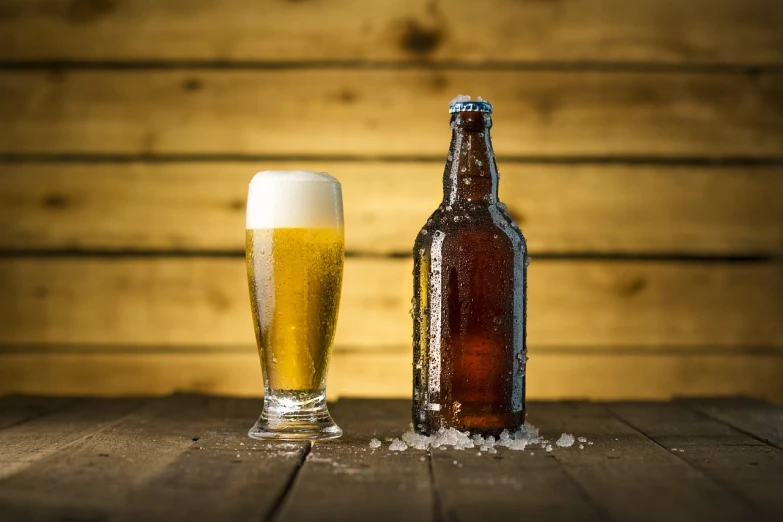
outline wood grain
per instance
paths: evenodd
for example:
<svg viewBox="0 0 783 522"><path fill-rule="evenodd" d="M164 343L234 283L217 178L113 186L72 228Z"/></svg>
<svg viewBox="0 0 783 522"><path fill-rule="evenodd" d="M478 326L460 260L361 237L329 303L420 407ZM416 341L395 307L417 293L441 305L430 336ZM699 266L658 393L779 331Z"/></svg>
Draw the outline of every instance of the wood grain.
<svg viewBox="0 0 783 522"><path fill-rule="evenodd" d="M656 521L663 519L685 522L696 520L742 521L753 519L755 512L725 489L723 485L697 467L692 467L680 457L655 444L643 434L629 426L600 405L585 403L530 405L529 419L553 442L564 432L585 437L594 443L581 450L575 445L569 448L555 448L552 453L572 478L608 516L610 520ZM671 424L689 434L687 424Z"/></svg>
<svg viewBox="0 0 783 522"><path fill-rule="evenodd" d="M16 395L11 395L0 398L0 430L8 428L28 421L43 416L54 413L73 405L77 399L69 398Z"/></svg>
<svg viewBox="0 0 783 522"><path fill-rule="evenodd" d="M386 0L369 3L353 0L322 2L254 2L250 0L231 0L222 2L171 0L144 0L100 2L53 0L46 2L5 0L0 16L0 60L253 60L284 62L304 60L413 61L423 60L480 62L549 61L645 62L683 64L696 63L733 63L778 64L782 61L781 11L765 0L701 0L689 2L642 0L630 3L619 0L528 2L492 0L481 3L481 19L468 15L476 6L467 0L446 0L429 4L408 0Z"/></svg>
<svg viewBox="0 0 783 522"><path fill-rule="evenodd" d="M618 404L610 406L623 420L639 430L662 447L702 472L731 492L734 497L752 506L758 511L754 520L779 520L783 514L783 507L777 501L783 485L783 452L713 419L678 405L650 403L646 404Z"/></svg>
<svg viewBox="0 0 783 522"><path fill-rule="evenodd" d="M115 400L92 399L74 402L56 413L11 427L0 432L0 445L4 449L0 455L0 479L4 485L8 478L23 471L43 459L70 445L75 444L112 425L144 404L144 400L132 398Z"/></svg>
<svg viewBox="0 0 783 522"><path fill-rule="evenodd" d="M10 258L0 260L0 344L61 343L125 346L130 345L169 346L252 346L254 338L249 308L244 258L134 258L72 257ZM533 348L549 346L600 347L706 347L780 347L783 342L782 268L780 264L756 262L730 263L696 262L534 260L529 268L528 343ZM388 258L347 258L336 342L337 346L365 349L410 343L411 260Z"/></svg>
<svg viewBox="0 0 783 522"><path fill-rule="evenodd" d="M538 399L587 398L614 400L627 399L667 399L674 396L747 395L783 403L783 390L780 383L783 361L781 355L715 355L708 352L693 355L592 353L588 351L558 353L531 349L527 387L528 398ZM0 393L36 393L74 395L116 395L161 394L183 391L258 397L263 391L260 365L254 349L249 347L241 353L161 353L122 354L102 353L21 353L0 355ZM367 352L336 352L332 358L327 391L330 397L409 397L411 393L411 347L399 347Z"/></svg>
<svg viewBox="0 0 783 522"><path fill-rule="evenodd" d="M150 514L155 514L153 507L163 507L167 494L177 487L177 483L165 483L166 475L174 470L179 480L192 479L191 487L195 486L196 478L186 473L199 467L195 458L191 470L175 470L180 459L185 459L188 452L198 453L198 447L211 442L218 444L236 440L236 436L223 441L212 434L229 426L237 428L237 423L226 419L239 418L249 426L260 410L259 401L241 401L210 397L179 395L151 402L148 406L120 420L112 428L73 443L0 483L0 510L10 509L23 515L4 520L30 520L33 513L40 519L49 519L56 514L58 518L95 519L115 518L134 508L133 504L140 503L150 508ZM287 460L289 473L298 466L298 457L302 456L305 443L287 447L294 459L262 452L248 456L246 450L238 460L245 460L247 468L254 467L258 476L277 471L278 486L286 487L283 466L271 470L271 460L283 465ZM236 467L236 448L209 448L212 458L211 474ZM157 496L133 497L144 485L158 480ZM275 502L275 492L268 491L267 505ZM254 499L263 512L264 500L256 495ZM230 476L225 476L220 485L228 486ZM30 503L32 494L39 498L37 502ZM225 488L224 495L233 495L229 488ZM216 482L210 481L209 487L214 490ZM177 516L182 517L181 504ZM208 439L203 442L199 439L205 435ZM246 427L241 433L246 439Z"/></svg>
<svg viewBox="0 0 783 522"><path fill-rule="evenodd" d="M375 69L193 70L7 70L0 77L0 154L175 154L324 155L445 156L449 142L447 102L457 91L483 95L496 107L494 143L498 156L563 156L718 157L735 156L780 157L783 153L783 75L776 73L743 74L714 72L673 74L666 72L503 70Z"/></svg>
<svg viewBox="0 0 783 522"><path fill-rule="evenodd" d="M314 520L356 522L370 521L387 522L402 520L421 522L435 520L432 485L430 480L429 465L422 453L406 452L394 453L385 448L373 450L368 446L371 437L386 438L399 435L406 430L410 419L410 403L406 401L350 401L346 404L341 400L329 407L336 421L344 431L343 437L334 441L315 441L313 447L281 507L278 519L283 522L305 522Z"/></svg>
<svg viewBox="0 0 783 522"><path fill-rule="evenodd" d="M230 162L122 163L0 163L0 248L15 250L174 250L243 251L244 241L246 185L254 172L265 169L328 171L342 180L346 225L346 247L349 252L374 254L409 253L414 238L442 198L442 162L352 162L235 161ZM500 161L500 196L524 229L531 253L616 253L726 255L771 255L783 252L783 166L710 167L683 166L522 164Z"/></svg>
<svg viewBox="0 0 783 522"><path fill-rule="evenodd" d="M742 432L783 450L783 408L779 406L747 398L715 399L703 399L684 400L685 405L704 413L717 420L727 424Z"/></svg>
<svg viewBox="0 0 783 522"><path fill-rule="evenodd" d="M608 520L592 499L588 497L563 468L551 455L537 447L532 447L526 451L507 451L500 449L495 455L475 449L463 450L444 449L430 450L434 478L441 503L442 520L516 520L523 512L525 518L538 521L560 521L564 520L597 521Z"/></svg>
<svg viewBox="0 0 783 522"><path fill-rule="evenodd" d="M287 492L290 482L299 470L309 448L310 442L254 441L248 438L247 431L260 411L260 403L244 409L248 413L241 418L225 420L220 427L205 433L153 479L133 492L121 508L113 510L112 520L124 521L151 520L212 521L217 520L228 521L268 520L280 500ZM230 399L221 399L227 403Z"/></svg>

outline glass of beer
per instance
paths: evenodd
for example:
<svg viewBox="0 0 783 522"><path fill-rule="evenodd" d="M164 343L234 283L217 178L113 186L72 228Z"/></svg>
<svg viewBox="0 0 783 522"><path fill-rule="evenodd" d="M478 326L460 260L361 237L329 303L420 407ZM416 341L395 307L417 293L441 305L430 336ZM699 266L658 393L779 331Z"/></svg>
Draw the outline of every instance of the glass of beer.
<svg viewBox="0 0 783 522"><path fill-rule="evenodd" d="M326 381L340 301L344 259L344 234L341 184L329 174L304 171L264 171L255 175L249 186L246 227L246 259L252 312L258 349L263 373L264 397L263 410L259 419L249 432L251 439L325 439L338 437L343 433L328 413L326 401Z"/></svg>

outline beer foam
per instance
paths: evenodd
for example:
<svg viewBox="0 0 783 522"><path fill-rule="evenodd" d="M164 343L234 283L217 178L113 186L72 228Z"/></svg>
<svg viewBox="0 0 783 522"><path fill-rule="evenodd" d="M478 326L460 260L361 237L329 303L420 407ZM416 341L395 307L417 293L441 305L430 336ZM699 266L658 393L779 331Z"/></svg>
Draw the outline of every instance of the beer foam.
<svg viewBox="0 0 783 522"><path fill-rule="evenodd" d="M308 171L263 171L256 174L250 182L248 193L246 224L246 229L279 228L341 228L343 224L343 215L341 186L338 180L326 173L319 173Z"/></svg>

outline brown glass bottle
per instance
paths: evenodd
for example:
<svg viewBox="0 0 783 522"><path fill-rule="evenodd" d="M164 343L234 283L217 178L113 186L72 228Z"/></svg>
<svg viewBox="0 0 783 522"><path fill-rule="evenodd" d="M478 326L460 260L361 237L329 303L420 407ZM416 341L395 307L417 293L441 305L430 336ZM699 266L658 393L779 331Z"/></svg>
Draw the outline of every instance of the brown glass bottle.
<svg viewBox="0 0 783 522"><path fill-rule="evenodd" d="M525 341L527 249L523 235L498 198L498 175L490 137L492 106L486 102L456 101L450 107L453 134L443 177L444 198L417 236L414 247L414 297L413 304L414 332L414 379L413 424L419 433L431 434L441 427L495 434L504 429L514 430L524 422L526 345Z"/></svg>

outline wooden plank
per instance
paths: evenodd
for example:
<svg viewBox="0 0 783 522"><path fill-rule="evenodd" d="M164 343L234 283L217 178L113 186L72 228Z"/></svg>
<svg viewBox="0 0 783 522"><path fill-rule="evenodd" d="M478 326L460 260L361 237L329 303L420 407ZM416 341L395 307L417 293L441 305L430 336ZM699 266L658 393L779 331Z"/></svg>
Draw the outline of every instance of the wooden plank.
<svg viewBox="0 0 783 522"><path fill-rule="evenodd" d="M465 450L446 449L442 448L429 450L435 481L440 502L441 520L465 521L494 520L515 520L521 515L531 520L542 521L576 520L583 521L610 520L605 514L550 454L536 447L526 451L507 451L500 448L495 455L475 449Z"/></svg>
<svg viewBox="0 0 783 522"><path fill-rule="evenodd" d="M254 415L247 415L240 419L226 421L221 428L206 433L152 480L130 494L127 501L121 508L113 510L112 520L226 521L268 520L303 462L310 442L281 443L253 441L246 434L260 410L260 403Z"/></svg>
<svg viewBox="0 0 783 522"><path fill-rule="evenodd" d="M645 434L662 447L711 478L732 493L734 497L754 506L758 513L754 520L780 520L783 515L783 503L780 498L780 492L783 488L783 452L704 415L675 404L648 403L644 404L618 404L610 406L611 410L632 426Z"/></svg>
<svg viewBox="0 0 783 522"><path fill-rule="evenodd" d="M265 169L306 169L331 172L343 182L347 249L351 252L380 254L409 253L416 234L442 198L442 162L350 162L234 161L230 162L124 163L0 163L0 249L206 250L244 250L246 184L254 172ZM783 166L714 167L619 165L560 165L501 162L500 196L525 231L531 252L566 253L669 253L774 255L783 252Z"/></svg>
<svg viewBox="0 0 783 522"><path fill-rule="evenodd" d="M67 447L78 443L114 424L120 419L141 406L144 402L139 399L120 399L112 400L91 399L77 402L70 408L66 408L53 414L11 427L0 432L0 445L3 449L0 455L0 480L21 472L42 459Z"/></svg>
<svg viewBox="0 0 783 522"><path fill-rule="evenodd" d="M529 408L529 421L542 428L542 432L551 442L565 432L584 437L595 443L580 450L576 444L570 448L555 448L552 454L572 478L612 520L657 521L662 519L683 521L704 520L744 521L753 519L755 513L705 473L699 471L618 419L600 405L585 403L553 403L549 404L531 404Z"/></svg>
<svg viewBox="0 0 783 522"><path fill-rule="evenodd" d="M316 441L281 508L278 520L286 522L319 520L362 521L372 520L381 522L402 520L419 521L433 520L434 508L428 463L423 452L392 452L386 447L375 450L369 448L370 439L375 436L382 440L388 437L400 436L407 428L410 418L410 401L378 401L354 400L338 403L332 407L334 418L344 431L343 437L335 441Z"/></svg>
<svg viewBox="0 0 783 522"><path fill-rule="evenodd" d="M717 355L706 352L683 355L655 352L647 354L597 353L586 350L561 353L532 349L528 370L527 394L531 399L591 398L611 400L628 399L667 399L674 396L749 395L783 403L780 376L783 371L783 358L778 355ZM248 396L260 396L263 390L259 363L253 347L248 347L244 353L141 353L137 354L21 353L0 355L0 392L39 393L74 395L107 395L162 394L185 391ZM411 348L401 347L394 351L336 352L332 359L327 390L330 397L409 397L411 393Z"/></svg>
<svg viewBox="0 0 783 522"><path fill-rule="evenodd" d="M482 95L496 106L494 144L498 156L569 156L714 157L737 156L780 157L783 153L783 107L783 74L689 73L600 71L486 70L398 69L363 69L205 70L8 70L0 78L0 154L174 154L345 155L427 155L444 158L449 142L447 103L456 91Z"/></svg>
<svg viewBox="0 0 783 522"><path fill-rule="evenodd" d="M76 399L70 398L15 395L12 396L0 397L0 430L8 428L58 411L74 404Z"/></svg>
<svg viewBox="0 0 783 522"><path fill-rule="evenodd" d="M5 0L0 16L0 60L257 60L277 62L304 60L417 61L423 58L435 61L568 61L686 63L728 63L779 64L783 58L780 31L783 19L774 2L762 0L703 0L687 2L640 0L630 4L621 0L594 0L586 2L515 2L491 0L482 3L480 21L466 14L476 6L467 0L448 0L427 4L411 0L391 0L369 3L344 0L330 2L328 7L316 2L272 2L261 5L249 0L223 1L220 8L210 1L145 0L129 2L67 2L63 0L33 3L22 0Z"/></svg>
<svg viewBox="0 0 783 522"><path fill-rule="evenodd" d="M198 396L174 396L159 400L100 433L71 445L0 483L0 508L16 515L9 520L28 520L35 517L48 518L54 513L59 518L77 518L106 519L125 509L163 508L179 485L171 474L195 487L200 469L211 463L210 474L201 489L216 489L214 480L221 472L225 472L222 493L234 497L229 484L244 472L237 470L233 477L234 460L247 461L246 467L266 468L259 462L270 459L267 471L281 471L287 461L289 471L296 468L306 443L287 448L284 453L295 453L294 457L276 456L267 451L248 456L246 451L237 459L235 446L221 449L218 445L224 442L237 442L234 438L212 433L229 427L241 430L242 440L247 440L246 432L260 411L260 401L244 401ZM273 489L268 491L258 490L250 498L261 507L275 502L278 491ZM232 505L212 506L215 511L232 512ZM180 461L197 452L191 467ZM160 487L155 496L148 490L142 489L156 484ZM150 494L141 503L137 495L145 492ZM205 444L214 444L206 450L197 450ZM285 475L279 475L279 484L285 484ZM256 468L256 478L265 474ZM278 459L277 466L271 465L271 459ZM210 455L201 458L200 451ZM206 442L199 440L205 434ZM146 505L133 507L133 503Z"/></svg>
<svg viewBox="0 0 783 522"><path fill-rule="evenodd" d="M747 398L723 398L719 399L693 399L682 401L686 406L697 409L702 412L743 432L778 448L783 450L783 408L764 402Z"/></svg>
<svg viewBox="0 0 783 522"><path fill-rule="evenodd" d="M248 302L244 258L7 257L0 260L0 343L62 343L111 345L188 346L245 346L255 344ZM537 260L534 255L529 271L528 341L531 346L632 347L688 346L693 347L774 347L783 345L783 300L783 264L756 262L724 263L699 262ZM411 259L348 258L346 264L336 345L367 348L410 344Z"/></svg>

